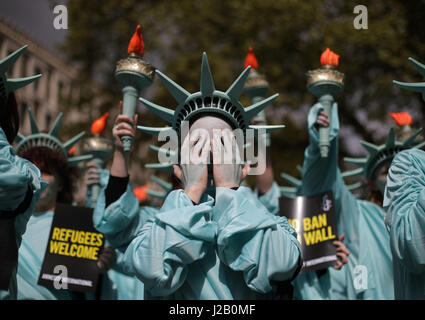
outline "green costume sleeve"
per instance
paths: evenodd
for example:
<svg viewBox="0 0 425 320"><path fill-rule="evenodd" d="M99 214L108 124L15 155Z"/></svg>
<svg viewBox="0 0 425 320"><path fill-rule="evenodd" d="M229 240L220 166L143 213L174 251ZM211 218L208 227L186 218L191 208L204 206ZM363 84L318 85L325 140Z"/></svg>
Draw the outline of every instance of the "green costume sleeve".
<svg viewBox="0 0 425 320"><path fill-rule="evenodd" d="M0 211L15 211L24 199L29 187L32 191L33 195L38 194L45 185L45 184L41 182L41 176L40 172L36 166L30 162L15 155L15 153L12 147L8 142L2 129L0 127Z"/></svg>
<svg viewBox="0 0 425 320"><path fill-rule="evenodd" d="M111 245L119 250L124 251L129 243L133 240L149 215L152 215L158 211L155 208L146 206L140 207L138 199L134 194L133 189L129 183L125 192L121 195L119 199L112 203L105 209L105 190L108 183L109 175L104 173L104 169L101 174L101 189L93 215L93 222L96 229L100 232L104 233Z"/></svg>
<svg viewBox="0 0 425 320"><path fill-rule="evenodd" d="M138 235L130 244L125 254L128 269L132 271L145 284L145 290L149 290L152 296L166 296L175 292L185 282L188 271L188 266L195 261L203 258L215 240L216 232L216 225L211 219L213 201L211 197L198 205L194 205L188 196L181 190L171 191L166 199L159 213L146 219Z"/></svg>
<svg viewBox="0 0 425 320"><path fill-rule="evenodd" d="M411 149L400 153L394 158L389 170L385 192L384 205L387 211L386 217L385 221L390 233L390 242L394 260L395 290L396 299L425 299L425 202L425 152L417 149Z"/></svg>
<svg viewBox="0 0 425 320"><path fill-rule="evenodd" d="M291 279L301 267L301 249L296 238L296 233L285 217L278 217L269 213L266 209L253 195L250 189L240 186L237 191L218 187L216 193L217 204L214 209L213 220L217 222L218 229L217 246L220 260L234 270L243 272L245 281L249 288L258 292L265 293L273 289L270 281L282 281Z"/></svg>
<svg viewBox="0 0 425 320"><path fill-rule="evenodd" d="M301 263L300 250L293 230L285 218L277 217L271 214L261 205L248 188L241 187L236 191L225 188L217 188L215 207L213 198L204 195L199 205L194 205L188 196L181 190L172 191L167 197L162 208L157 214L146 219L136 238L132 241L125 253L126 269L137 276L143 283L150 296L170 296L181 299L226 299L258 297L271 291L273 280L287 280L294 276Z"/></svg>
<svg viewBox="0 0 425 320"><path fill-rule="evenodd" d="M330 150L327 158L320 157L319 140L319 132L314 126L318 114L321 110L321 105L318 103L313 106L310 111L308 117L308 127L310 143L305 152L302 181L301 194L305 196L309 196L319 194L330 190L334 193L335 209L338 221L338 234L346 234L346 242L352 252L358 252L357 240L358 211L359 212L357 200L347 188L344 182L338 167L338 138L339 130L338 107L336 103L333 105L330 124Z"/></svg>

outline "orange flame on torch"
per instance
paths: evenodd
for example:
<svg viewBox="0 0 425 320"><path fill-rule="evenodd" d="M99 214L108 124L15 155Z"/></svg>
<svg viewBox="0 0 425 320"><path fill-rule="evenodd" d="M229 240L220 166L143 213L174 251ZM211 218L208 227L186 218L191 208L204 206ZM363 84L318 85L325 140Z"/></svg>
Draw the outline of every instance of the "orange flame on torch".
<svg viewBox="0 0 425 320"><path fill-rule="evenodd" d="M402 113L389 113L389 114L394 120L398 126L411 125L413 122L413 120L409 113L405 112L400 112Z"/></svg>
<svg viewBox="0 0 425 320"><path fill-rule="evenodd" d="M146 190L148 189L148 185L145 185L138 187L133 190L134 193L137 198L138 198L139 202L144 202L142 201L146 200L147 196Z"/></svg>
<svg viewBox="0 0 425 320"><path fill-rule="evenodd" d="M246 55L244 68L246 68L249 66L253 67L252 68L257 70L258 68L258 62L252 48L253 47L249 47L249 51L247 55Z"/></svg>
<svg viewBox="0 0 425 320"><path fill-rule="evenodd" d="M332 51L328 48L322 53L320 60L321 65L331 65L335 67L337 67L339 63L339 58L340 56Z"/></svg>
<svg viewBox="0 0 425 320"><path fill-rule="evenodd" d="M70 156L73 156L76 150L76 146L75 145L68 151L68 155Z"/></svg>
<svg viewBox="0 0 425 320"><path fill-rule="evenodd" d="M144 43L143 38L141 33L141 29L140 25L138 25L135 32L132 37L129 44L128 49L128 54L131 55L132 53L138 55L142 57L144 54Z"/></svg>
<svg viewBox="0 0 425 320"><path fill-rule="evenodd" d="M91 132L93 135L97 135L103 132L106 126L106 120L109 115L109 112L107 112L99 118L94 121L91 126Z"/></svg>

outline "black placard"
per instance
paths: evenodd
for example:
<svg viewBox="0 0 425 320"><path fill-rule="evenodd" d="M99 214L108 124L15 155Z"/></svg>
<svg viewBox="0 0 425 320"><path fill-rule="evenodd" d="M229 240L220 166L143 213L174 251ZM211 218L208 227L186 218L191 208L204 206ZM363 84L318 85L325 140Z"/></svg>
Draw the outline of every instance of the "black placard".
<svg viewBox="0 0 425 320"><path fill-rule="evenodd" d="M92 218L93 212L93 208L71 206L57 203L48 242L38 282L39 285L50 286L63 286L66 282L68 290L95 293L99 278L99 269L97 266L97 261L103 249L105 239L103 234L99 233L93 226Z"/></svg>
<svg viewBox="0 0 425 320"><path fill-rule="evenodd" d="M334 265L337 260L336 249L332 242L337 240L337 221L334 209L333 193L329 191L318 195L308 197L300 196L293 198L281 197L279 202L280 208L280 215L285 216L297 232L298 238L302 248L303 256L303 266L300 273L323 269Z"/></svg>
<svg viewBox="0 0 425 320"><path fill-rule="evenodd" d="M0 290L8 290L13 269L17 266L18 254L18 249L16 241L15 228L14 224L15 222L15 217L13 214L2 212L0 212Z"/></svg>

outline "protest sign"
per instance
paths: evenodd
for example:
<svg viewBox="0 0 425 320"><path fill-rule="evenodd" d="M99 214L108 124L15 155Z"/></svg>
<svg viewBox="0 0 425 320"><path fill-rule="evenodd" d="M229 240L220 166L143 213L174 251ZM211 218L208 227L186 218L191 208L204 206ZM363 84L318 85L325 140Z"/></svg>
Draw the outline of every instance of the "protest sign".
<svg viewBox="0 0 425 320"><path fill-rule="evenodd" d="M335 265L337 260L336 249L332 242L337 240L337 222L334 208L333 193L329 191L318 195L306 197L307 196L299 196L292 198L281 197L279 202L280 208L280 215L285 216L297 232L297 236L302 248L303 256L303 265L301 273L322 269Z"/></svg>
<svg viewBox="0 0 425 320"><path fill-rule="evenodd" d="M98 232L93 226L92 218L93 208L79 207L61 204L57 204L51 228L48 242L39 278L38 284L46 286L53 286L58 289L61 288L83 292L90 292L94 293L99 279L99 269L97 266L97 261L104 245L104 235Z"/></svg>

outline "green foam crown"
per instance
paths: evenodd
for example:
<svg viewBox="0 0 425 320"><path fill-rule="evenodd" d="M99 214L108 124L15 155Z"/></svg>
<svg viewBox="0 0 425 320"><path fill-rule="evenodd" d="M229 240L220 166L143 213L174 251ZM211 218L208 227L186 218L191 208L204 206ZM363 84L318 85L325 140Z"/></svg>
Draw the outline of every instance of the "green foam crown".
<svg viewBox="0 0 425 320"><path fill-rule="evenodd" d="M0 61L0 98L6 100L10 93L31 83L37 79L41 77L41 74L25 78L7 79L6 74L12 67L16 61L22 54L28 46L26 45L19 49L9 55L5 58Z"/></svg>
<svg viewBox="0 0 425 320"><path fill-rule="evenodd" d="M344 158L344 161L358 165L359 168L342 173L343 178L347 177L360 175L364 175L367 179L371 179L376 170L383 165L392 161L396 154L401 151L412 148L421 148L425 145L425 141L416 143L415 140L421 132L421 128L408 138L403 141L396 141L393 127L391 128L384 144L380 145L376 145L369 142L363 141L360 142L367 151L368 152L368 156L360 158Z"/></svg>
<svg viewBox="0 0 425 320"><path fill-rule="evenodd" d="M35 147L46 147L62 153L70 166L76 166L79 162L91 159L93 155L85 155L73 157L69 157L69 150L84 136L85 132L81 132L67 141L63 143L58 139L58 135L60 127L62 121L63 113L60 113L56 119L54 125L47 134L40 131L34 116L30 108L28 110L31 128L31 134L25 137L20 132L15 139L17 143L16 154L21 155L28 150Z"/></svg>
<svg viewBox="0 0 425 320"><path fill-rule="evenodd" d="M138 98L146 107L171 124L171 128L180 133L180 129L182 121L188 121L194 116L200 113L207 112L223 116L232 123L235 128L239 128L244 130L250 128L255 130L261 128L270 131L281 129L284 125L273 125L255 126L249 124L250 120L260 112L272 101L277 98L278 94L272 96L245 108L240 103L238 100L244 89L244 85L249 73L251 67L249 65L225 92L216 90L206 54L204 51L202 58L201 76L200 85L200 91L192 94L183 88L158 70L156 70L156 73L169 92L174 97L178 104L177 108L174 110L160 106L142 98ZM170 127L155 128L142 126L138 126L138 129L148 134L157 135L162 131L169 130Z"/></svg>
<svg viewBox="0 0 425 320"><path fill-rule="evenodd" d="M406 89L410 91L419 92L422 94L422 97L425 102L425 82L411 83L402 82L394 80L393 79L393 83L404 89ZM424 77L425 77L425 65L424 65L412 58L407 59L412 63L416 70Z"/></svg>

